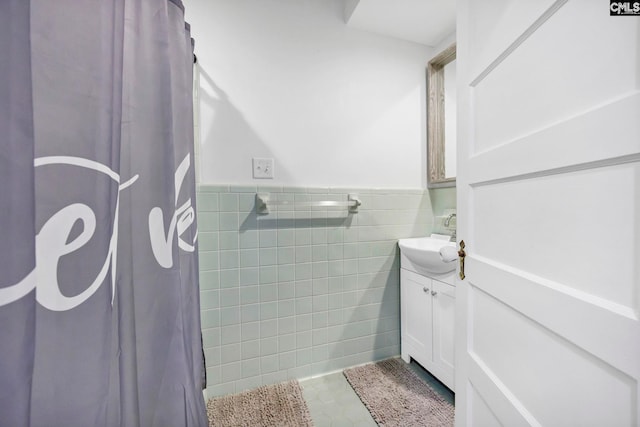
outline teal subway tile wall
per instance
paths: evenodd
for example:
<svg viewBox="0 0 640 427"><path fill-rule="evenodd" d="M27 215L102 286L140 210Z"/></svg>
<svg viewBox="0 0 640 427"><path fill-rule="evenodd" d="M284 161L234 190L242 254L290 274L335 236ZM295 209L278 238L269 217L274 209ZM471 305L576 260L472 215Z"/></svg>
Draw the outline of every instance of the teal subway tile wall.
<svg viewBox="0 0 640 427"><path fill-rule="evenodd" d="M393 190L199 185L198 206L202 327L207 367L209 396L231 393L292 378L303 378L397 355L400 351L399 281L399 262L397 239L428 235L433 228L434 217L428 190ZM311 208L295 203L324 200L346 201L348 193L357 193L362 202L358 213L349 213L346 208ZM290 202L288 206L270 207L270 214L256 214L255 197L257 191L270 193L272 200Z"/></svg>

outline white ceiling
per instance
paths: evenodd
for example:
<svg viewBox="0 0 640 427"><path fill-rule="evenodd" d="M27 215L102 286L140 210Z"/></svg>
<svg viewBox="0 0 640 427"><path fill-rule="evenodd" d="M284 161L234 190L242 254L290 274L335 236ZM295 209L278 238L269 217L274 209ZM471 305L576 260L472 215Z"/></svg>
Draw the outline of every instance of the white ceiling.
<svg viewBox="0 0 640 427"><path fill-rule="evenodd" d="M455 31L456 19L456 0L348 0L345 9L345 20L350 27L398 38L430 46L436 46L446 37Z"/></svg>

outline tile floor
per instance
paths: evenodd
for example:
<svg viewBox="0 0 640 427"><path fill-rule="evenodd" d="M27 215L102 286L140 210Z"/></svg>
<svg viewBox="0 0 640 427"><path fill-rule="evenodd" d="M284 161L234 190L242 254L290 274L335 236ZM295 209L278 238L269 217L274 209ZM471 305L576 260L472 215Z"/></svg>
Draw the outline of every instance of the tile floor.
<svg viewBox="0 0 640 427"><path fill-rule="evenodd" d="M313 420L316 427L376 427L377 425L366 408L348 383L342 372L338 372L320 377L300 381L303 391L303 396L307 403ZM432 376L418 364L412 361L409 366L437 392L449 402L454 403L454 393Z"/></svg>

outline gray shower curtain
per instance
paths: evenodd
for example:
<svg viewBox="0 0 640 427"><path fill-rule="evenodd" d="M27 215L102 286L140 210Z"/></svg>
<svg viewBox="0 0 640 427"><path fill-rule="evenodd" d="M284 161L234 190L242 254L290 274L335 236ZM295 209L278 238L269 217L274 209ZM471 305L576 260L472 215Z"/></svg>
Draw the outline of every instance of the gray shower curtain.
<svg viewBox="0 0 640 427"><path fill-rule="evenodd" d="M192 109L192 43L180 0L0 0L0 427L37 426L206 426L207 422L202 392L204 371L200 332Z"/></svg>

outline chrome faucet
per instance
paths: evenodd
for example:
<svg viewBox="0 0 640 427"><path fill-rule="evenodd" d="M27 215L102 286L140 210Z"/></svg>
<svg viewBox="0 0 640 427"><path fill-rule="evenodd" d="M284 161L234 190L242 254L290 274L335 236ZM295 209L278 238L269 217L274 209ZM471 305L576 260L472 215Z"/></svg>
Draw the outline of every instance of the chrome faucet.
<svg viewBox="0 0 640 427"><path fill-rule="evenodd" d="M445 219L444 224L445 227L448 228L450 227L451 221L453 218L457 218L457 215L454 213L452 213ZM453 228L451 236L450 241L455 242L456 240L456 228Z"/></svg>
<svg viewBox="0 0 640 427"><path fill-rule="evenodd" d="M450 225L451 220L458 216L454 213L452 213L445 219L444 224L445 227L449 227Z"/></svg>

